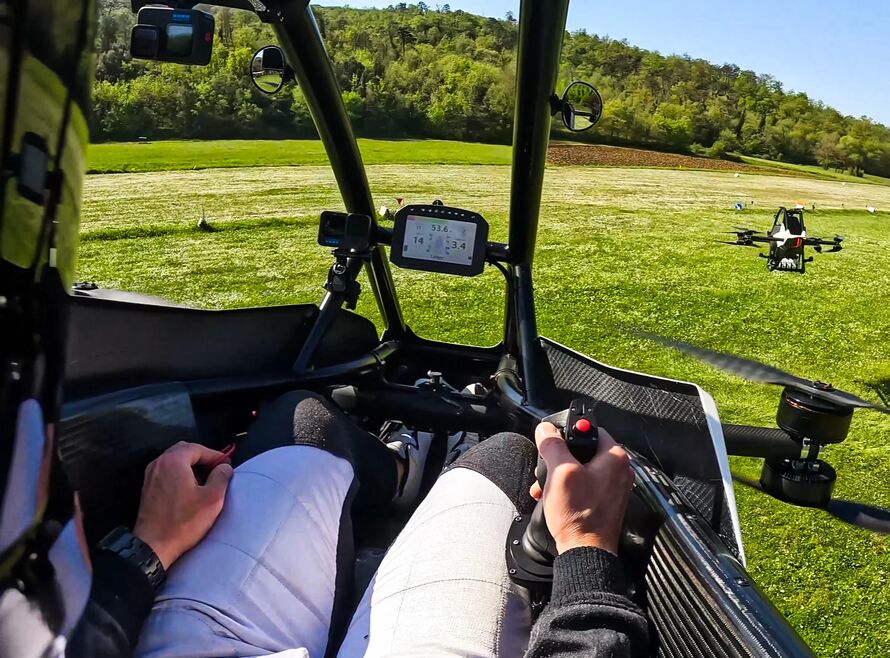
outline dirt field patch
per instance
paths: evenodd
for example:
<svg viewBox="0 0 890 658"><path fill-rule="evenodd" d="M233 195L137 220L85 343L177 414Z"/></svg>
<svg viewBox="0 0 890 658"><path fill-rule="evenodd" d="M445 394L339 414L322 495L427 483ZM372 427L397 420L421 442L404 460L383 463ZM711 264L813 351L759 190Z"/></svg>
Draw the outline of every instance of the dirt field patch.
<svg viewBox="0 0 890 658"><path fill-rule="evenodd" d="M640 149L600 145L576 144L555 144L550 146L547 160L548 164L559 165L589 165L619 167L654 167L699 169L724 171L777 174L776 170L723 160Z"/></svg>

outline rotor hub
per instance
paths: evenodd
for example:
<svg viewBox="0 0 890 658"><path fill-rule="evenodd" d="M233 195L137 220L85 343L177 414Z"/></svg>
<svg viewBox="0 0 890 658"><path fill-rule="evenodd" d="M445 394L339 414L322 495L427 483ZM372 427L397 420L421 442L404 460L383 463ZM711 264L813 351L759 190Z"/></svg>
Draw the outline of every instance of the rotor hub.
<svg viewBox="0 0 890 658"><path fill-rule="evenodd" d="M821 445L841 442L847 437L853 413L853 408L841 406L801 391L785 388L782 393L776 419L778 426L797 439L807 438ZM831 387L830 383L821 385ZM820 390L830 390L824 387ZM818 382L815 387L820 388Z"/></svg>

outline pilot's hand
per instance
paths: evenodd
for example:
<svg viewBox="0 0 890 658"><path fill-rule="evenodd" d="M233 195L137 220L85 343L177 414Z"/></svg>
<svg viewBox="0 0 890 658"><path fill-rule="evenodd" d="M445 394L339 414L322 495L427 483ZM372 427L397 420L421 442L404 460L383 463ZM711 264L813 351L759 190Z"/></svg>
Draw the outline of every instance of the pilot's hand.
<svg viewBox="0 0 890 658"><path fill-rule="evenodd" d="M210 529L221 512L227 487L233 473L232 465L223 463L215 467L209 474L204 485L198 483L192 467L209 466L224 457L222 453L197 444L180 442L167 450L146 468L138 516L133 533L152 548L165 568L169 568L179 557L198 543Z"/></svg>
<svg viewBox="0 0 890 658"><path fill-rule="evenodd" d="M544 422L537 427L535 436L538 449L547 466L547 475L543 496L543 502L545 519L560 554L577 547L597 547L617 555L620 532L634 478L628 455L605 430L599 428L598 451L588 464L580 464L571 454L559 431L554 425ZM542 492L536 481L529 492L537 500L541 500Z"/></svg>

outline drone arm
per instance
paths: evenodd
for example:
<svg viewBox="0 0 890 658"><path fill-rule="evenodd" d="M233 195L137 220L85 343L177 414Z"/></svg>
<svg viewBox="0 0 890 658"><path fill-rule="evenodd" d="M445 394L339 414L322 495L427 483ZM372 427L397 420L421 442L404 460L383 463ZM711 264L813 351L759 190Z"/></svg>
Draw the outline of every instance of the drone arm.
<svg viewBox="0 0 890 658"><path fill-rule="evenodd" d="M836 252L842 250L841 239L827 240L814 237L812 238L805 238L805 245L813 247L819 253L823 253L822 246L829 246L833 248L823 252L826 253Z"/></svg>
<svg viewBox="0 0 890 658"><path fill-rule="evenodd" d="M799 458L801 454L801 443L797 442L787 433L780 429L775 428L728 424L722 425L727 453L731 455L771 459Z"/></svg>

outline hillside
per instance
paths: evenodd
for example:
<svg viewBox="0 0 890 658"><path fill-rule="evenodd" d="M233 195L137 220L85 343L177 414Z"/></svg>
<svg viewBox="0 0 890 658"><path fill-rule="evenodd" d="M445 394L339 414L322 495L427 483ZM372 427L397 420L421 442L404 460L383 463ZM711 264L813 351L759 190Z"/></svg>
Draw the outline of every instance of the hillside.
<svg viewBox="0 0 890 658"><path fill-rule="evenodd" d="M605 99L604 118L585 140L720 155L728 152L852 172L890 176L890 129L867 119L848 118L800 93L784 93L781 83L770 76L686 57L665 56L582 31L566 35L562 58L561 85L573 79L588 80L597 86ZM457 11L401 3L387 9L314 8L318 22L335 65L347 107L359 135L381 137L429 137L508 143L511 133L517 27L512 15L500 20ZM274 41L270 30L249 13L224 9L216 11L217 36L211 66L202 68L131 61L127 52L130 27L134 21L127 0L100 0L100 20L97 41L98 60L93 135L96 141L136 138L311 137L315 133L299 87L291 85L273 98L253 91L245 73L254 49Z"/></svg>

